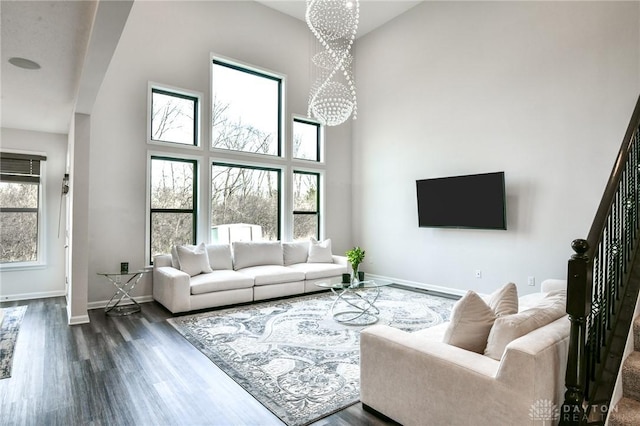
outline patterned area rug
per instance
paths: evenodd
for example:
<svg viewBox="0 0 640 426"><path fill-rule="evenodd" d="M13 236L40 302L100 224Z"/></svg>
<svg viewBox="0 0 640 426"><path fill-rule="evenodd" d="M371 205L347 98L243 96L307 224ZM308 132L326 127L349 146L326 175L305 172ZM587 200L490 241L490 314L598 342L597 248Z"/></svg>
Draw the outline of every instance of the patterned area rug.
<svg viewBox="0 0 640 426"><path fill-rule="evenodd" d="M330 309L335 297L330 292L255 304L218 311L167 319L185 338L208 357L227 374L288 425L305 425L359 401L359 333L365 326L343 325L332 319ZM409 331L426 328L448 320L454 300L393 287L384 287L376 304L380 311L378 324L386 324ZM368 289L366 297L372 296L376 290Z"/></svg>
<svg viewBox="0 0 640 426"><path fill-rule="evenodd" d="M24 305L22 306L7 308L0 308L3 312L4 316L0 328L0 379L10 378L14 351L21 323L28 306Z"/></svg>

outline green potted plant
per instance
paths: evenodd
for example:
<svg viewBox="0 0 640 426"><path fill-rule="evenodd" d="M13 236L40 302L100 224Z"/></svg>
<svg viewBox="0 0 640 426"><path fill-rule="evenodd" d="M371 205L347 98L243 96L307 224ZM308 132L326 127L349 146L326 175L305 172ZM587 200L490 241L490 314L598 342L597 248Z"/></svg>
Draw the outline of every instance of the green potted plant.
<svg viewBox="0 0 640 426"><path fill-rule="evenodd" d="M346 252L345 254L349 263L351 264L353 273L353 281L356 281L358 278L358 272L359 266L362 262L365 257L365 251L359 247L356 246Z"/></svg>

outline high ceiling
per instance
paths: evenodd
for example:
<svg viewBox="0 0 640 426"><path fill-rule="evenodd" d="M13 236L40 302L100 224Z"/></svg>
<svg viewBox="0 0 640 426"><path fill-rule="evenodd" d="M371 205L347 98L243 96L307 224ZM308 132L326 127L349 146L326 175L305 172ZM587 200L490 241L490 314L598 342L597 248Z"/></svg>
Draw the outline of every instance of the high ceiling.
<svg viewBox="0 0 640 426"><path fill-rule="evenodd" d="M361 37L366 34L384 24L422 2L423 1L389 0L360 0L360 16L357 37ZM306 0L257 0L258 2L303 21L305 20Z"/></svg>
<svg viewBox="0 0 640 426"><path fill-rule="evenodd" d="M2 1L0 5L1 21L1 51L2 127L39 130L60 133L67 133L70 119L73 109L84 58L88 43L97 3L87 1L69 2L65 1L55 2ZM7 61L13 57L22 57L36 62L42 67L36 70L24 69L12 65Z"/></svg>
<svg viewBox="0 0 640 426"><path fill-rule="evenodd" d="M0 4L1 26L0 73L0 127L67 134L69 129L72 112L90 113L95 98L116 46L134 0L117 1L109 0L82 1L68 0L38 1L20 0L15 1L1 0ZM359 37L394 18L420 2L397 0L361 0ZM263 0L259 2L303 21L306 4L305 0L281 1ZM14 57L25 58L36 62L42 67L36 70L19 68L9 63L9 59Z"/></svg>

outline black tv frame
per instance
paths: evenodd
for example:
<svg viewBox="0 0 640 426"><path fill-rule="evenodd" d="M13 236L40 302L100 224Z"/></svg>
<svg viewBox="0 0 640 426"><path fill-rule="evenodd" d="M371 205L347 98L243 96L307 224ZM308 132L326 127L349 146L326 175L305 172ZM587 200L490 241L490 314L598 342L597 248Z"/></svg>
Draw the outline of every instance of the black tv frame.
<svg viewBox="0 0 640 426"><path fill-rule="evenodd" d="M489 230L507 230L505 172L496 172L442 177L416 180L416 191L418 214L418 226L424 228L484 229Z"/></svg>

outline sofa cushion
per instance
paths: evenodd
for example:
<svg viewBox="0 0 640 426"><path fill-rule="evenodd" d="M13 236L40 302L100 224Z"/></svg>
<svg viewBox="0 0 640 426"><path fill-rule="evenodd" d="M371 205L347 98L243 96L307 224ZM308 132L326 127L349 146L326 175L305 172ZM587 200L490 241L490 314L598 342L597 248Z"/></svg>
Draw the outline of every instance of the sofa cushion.
<svg viewBox="0 0 640 426"><path fill-rule="evenodd" d="M471 351L479 353L483 353L486 346L488 337L495 319L494 311L486 304L478 294L473 291L469 290L461 299L457 301L452 310L449 324L443 338L443 342L455 346Z"/></svg>
<svg viewBox="0 0 640 426"><path fill-rule="evenodd" d="M253 278L255 286L265 285L277 283L283 283L299 281L303 281L305 278L304 272L298 271L291 268L278 265L263 265L259 266L253 266L239 270L241 273Z"/></svg>
<svg viewBox="0 0 640 426"><path fill-rule="evenodd" d="M300 263L289 266L292 269L303 272L305 275L305 279L311 280L330 277L339 276L343 273L347 273L347 266L333 263Z"/></svg>
<svg viewBox="0 0 640 426"><path fill-rule="evenodd" d="M552 291L534 307L527 309L516 314L503 316L496 319L490 332L484 354L489 357L498 360L502 357L506 347L510 342L532 331L548 324L556 320L566 314L566 290Z"/></svg>
<svg viewBox="0 0 640 426"><path fill-rule="evenodd" d="M282 246L279 241L266 241L262 242L232 242L234 270L237 270L249 267L263 265L283 265L283 255Z"/></svg>
<svg viewBox="0 0 640 426"><path fill-rule="evenodd" d="M283 255L284 265L286 266L299 263L306 263L307 261L309 249L309 241L304 241L302 242L286 242L282 243L283 251Z"/></svg>
<svg viewBox="0 0 640 426"><path fill-rule="evenodd" d="M208 274L203 274L192 277L190 281L190 290L192 295L221 291L253 287L254 279L248 276L232 270L216 270Z"/></svg>
<svg viewBox="0 0 640 426"><path fill-rule="evenodd" d="M211 244L206 246L207 252L209 259L210 265L212 270L233 270L233 263L232 259L231 248L229 244Z"/></svg>
<svg viewBox="0 0 640 426"><path fill-rule="evenodd" d="M317 241L315 238L311 237L307 262L310 263L332 263L333 261L331 244L331 240L327 239L321 242Z"/></svg>
<svg viewBox="0 0 640 426"><path fill-rule="evenodd" d="M517 288L514 283L507 283L489 296L487 303L490 308L494 311L496 317L518 313L518 299Z"/></svg>
<svg viewBox="0 0 640 426"><path fill-rule="evenodd" d="M207 253L204 242L195 247L183 246L177 246L176 249L181 271L188 273L191 277L203 273L210 273L213 271L210 267Z"/></svg>

